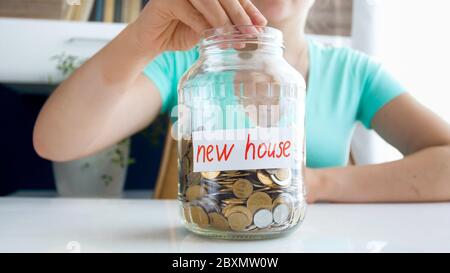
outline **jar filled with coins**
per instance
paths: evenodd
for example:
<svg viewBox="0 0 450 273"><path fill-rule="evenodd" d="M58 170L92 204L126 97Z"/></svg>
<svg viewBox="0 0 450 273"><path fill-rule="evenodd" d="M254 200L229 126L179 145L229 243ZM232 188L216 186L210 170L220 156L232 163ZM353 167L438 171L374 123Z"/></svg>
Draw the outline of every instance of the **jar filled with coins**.
<svg viewBox="0 0 450 273"><path fill-rule="evenodd" d="M178 96L178 115L176 125L177 131L179 166L179 199L181 216L186 227L197 234L224 239L263 239L285 234L297 227L304 219L306 206L304 182L305 156L304 125L305 103L305 80L283 57L283 40L281 31L268 27L244 26L227 26L206 31L198 48L200 56L197 62L183 77L179 85Z"/></svg>

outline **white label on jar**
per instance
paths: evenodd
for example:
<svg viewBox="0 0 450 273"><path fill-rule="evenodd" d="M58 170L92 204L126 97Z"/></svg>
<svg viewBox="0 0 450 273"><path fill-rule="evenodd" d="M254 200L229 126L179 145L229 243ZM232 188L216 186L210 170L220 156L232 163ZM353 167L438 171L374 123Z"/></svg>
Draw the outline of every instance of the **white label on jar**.
<svg viewBox="0 0 450 273"><path fill-rule="evenodd" d="M254 129L240 129L226 130L204 131L197 131L192 133L193 153L193 172L237 170L258 169L283 168L295 168L302 159L303 142L301 133L292 128L256 128Z"/></svg>

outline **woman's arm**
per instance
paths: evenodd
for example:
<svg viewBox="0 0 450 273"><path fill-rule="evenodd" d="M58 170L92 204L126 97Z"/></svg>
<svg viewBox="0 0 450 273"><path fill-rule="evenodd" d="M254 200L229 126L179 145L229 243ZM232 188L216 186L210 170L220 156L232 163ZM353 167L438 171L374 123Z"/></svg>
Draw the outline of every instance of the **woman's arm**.
<svg viewBox="0 0 450 273"><path fill-rule="evenodd" d="M88 155L117 142L134 132L142 128L156 116L161 106L161 100L156 89L150 81L141 76L141 72L146 64L152 60L158 53L150 48L146 52L139 47L136 37L136 28L131 25L125 29L122 33L103 49L79 68L53 92L41 111L35 125L33 140L35 149L42 157L57 161L70 160Z"/></svg>
<svg viewBox="0 0 450 273"><path fill-rule="evenodd" d="M248 25L253 24L262 25L266 23L265 19L249 0L223 0L219 1L201 0L152 0L144 9L137 21L131 24L103 49L78 69L56 89L44 106L36 122L33 138L34 148L42 157L56 161L70 160L89 155L117 142L143 128L155 118L161 107L161 98L158 91L151 81L141 74L144 68L157 54L167 50L185 50L191 48L198 42L201 32L207 28L232 24Z"/></svg>
<svg viewBox="0 0 450 273"><path fill-rule="evenodd" d="M410 94L405 94L398 97L386 105L377 113L372 122L373 128L387 141L398 149L406 157L397 161L374 165L345 167L341 168L307 170L308 202L320 201L343 202L411 202L450 201L450 128L448 124L419 103Z"/></svg>

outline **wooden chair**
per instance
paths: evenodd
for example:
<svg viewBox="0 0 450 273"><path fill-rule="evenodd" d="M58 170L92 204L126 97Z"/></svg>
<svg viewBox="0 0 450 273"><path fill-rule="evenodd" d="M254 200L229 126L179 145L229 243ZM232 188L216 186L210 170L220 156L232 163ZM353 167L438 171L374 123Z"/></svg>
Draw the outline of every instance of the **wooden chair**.
<svg viewBox="0 0 450 273"><path fill-rule="evenodd" d="M178 167L177 146L177 142L172 138L170 133L172 129L172 123L168 127L168 131L166 135L163 154L159 171L155 188L154 195L154 199L174 199L177 197L178 187Z"/></svg>

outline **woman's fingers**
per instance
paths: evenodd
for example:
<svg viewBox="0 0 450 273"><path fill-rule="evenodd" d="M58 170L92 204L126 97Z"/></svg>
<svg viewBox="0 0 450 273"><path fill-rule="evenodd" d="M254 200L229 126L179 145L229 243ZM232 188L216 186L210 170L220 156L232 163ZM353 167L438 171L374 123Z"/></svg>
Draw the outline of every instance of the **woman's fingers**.
<svg viewBox="0 0 450 273"><path fill-rule="evenodd" d="M198 10L213 27L219 27L232 24L227 14L222 7L218 0L190 0L191 4Z"/></svg>
<svg viewBox="0 0 450 273"><path fill-rule="evenodd" d="M192 28L196 32L200 34L205 30L212 27L211 26L199 10L194 7L189 1L178 1L179 6L173 9L174 16L182 22Z"/></svg>
<svg viewBox="0 0 450 273"><path fill-rule="evenodd" d="M219 0L220 3L223 8L227 14L229 18L234 25L251 25L252 23L251 19L250 18L247 14L243 7L241 5L239 1L235 0Z"/></svg>
<svg viewBox="0 0 450 273"><path fill-rule="evenodd" d="M234 25L237 25L241 27L238 27L241 33L252 34L256 34L257 30L253 27L248 27L248 26L253 24L252 21L244 9L241 5L239 1L235 0L219 0L222 6L226 12L228 16Z"/></svg>
<svg viewBox="0 0 450 273"><path fill-rule="evenodd" d="M250 18L252 22L252 24L260 26L264 26L267 24L267 20L264 16L254 5L250 0L239 0L240 3L243 8L247 14Z"/></svg>
<svg viewBox="0 0 450 273"><path fill-rule="evenodd" d="M250 0L184 0L176 2L180 5L174 8L175 16L181 21L199 33L210 27L220 27L232 25L244 26L253 25L265 25L267 22L263 15L259 11L251 2ZM240 33L253 34L259 33L257 29L253 27L239 27ZM229 46L239 49L245 47L245 44L238 43L234 43Z"/></svg>

